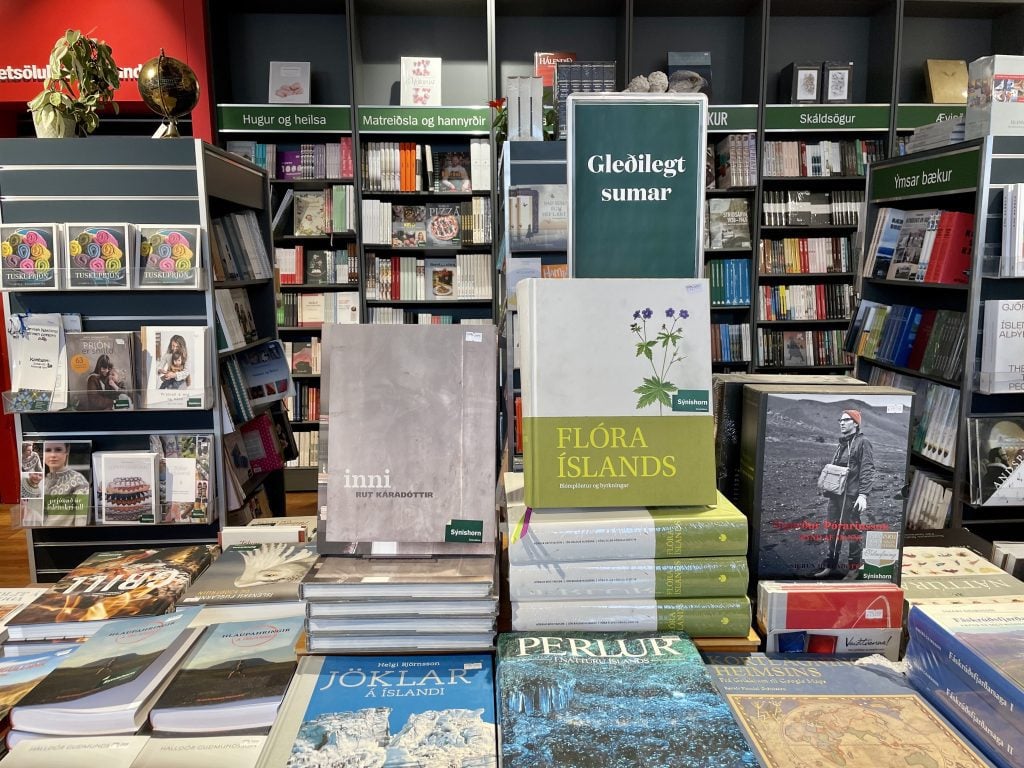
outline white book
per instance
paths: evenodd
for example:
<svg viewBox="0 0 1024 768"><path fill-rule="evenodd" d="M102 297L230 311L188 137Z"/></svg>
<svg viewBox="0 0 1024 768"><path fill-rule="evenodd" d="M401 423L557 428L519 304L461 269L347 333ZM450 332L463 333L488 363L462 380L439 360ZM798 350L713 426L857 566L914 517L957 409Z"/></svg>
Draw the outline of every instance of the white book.
<svg viewBox="0 0 1024 768"><path fill-rule="evenodd" d="M7 338L12 390L15 410L48 410L58 381L58 366L62 344L61 339L63 333L62 318L59 313L41 313L37 314L13 315L7 325Z"/></svg>
<svg viewBox="0 0 1024 768"><path fill-rule="evenodd" d="M405 106L440 106L442 102L442 61L441 57L403 56L401 60L400 95L400 105Z"/></svg>
<svg viewBox="0 0 1024 768"><path fill-rule="evenodd" d="M101 497L100 511L103 524L128 524L155 523L160 517L158 473L160 456L154 452L126 452L106 452L100 455L100 469L96 484Z"/></svg>
<svg viewBox="0 0 1024 768"><path fill-rule="evenodd" d="M150 738L149 736L119 735L112 736L57 738L27 738L8 740L17 742L4 758L5 768L81 768L92 765L101 765L105 768L131 768ZM191 768L196 768L195 764L190 763Z"/></svg>
<svg viewBox="0 0 1024 768"><path fill-rule="evenodd" d="M200 738L150 738L134 762L132 768L202 768L252 768L266 741L266 735L214 736L204 736Z"/></svg>
<svg viewBox="0 0 1024 768"><path fill-rule="evenodd" d="M234 302L230 289L216 289L215 294L215 301L217 318L226 346L220 349L229 349L234 347L243 346L246 342L246 335L237 312L235 311Z"/></svg>
<svg viewBox="0 0 1024 768"><path fill-rule="evenodd" d="M984 301L984 326L980 382L979 391L986 394L1001 393L1024 393L1024 299L990 299Z"/></svg>
<svg viewBox="0 0 1024 768"><path fill-rule="evenodd" d="M166 409L207 409L211 400L207 395L207 375L206 371L208 356L206 326L142 326L141 332L143 376L144 382L143 404L145 408Z"/></svg>

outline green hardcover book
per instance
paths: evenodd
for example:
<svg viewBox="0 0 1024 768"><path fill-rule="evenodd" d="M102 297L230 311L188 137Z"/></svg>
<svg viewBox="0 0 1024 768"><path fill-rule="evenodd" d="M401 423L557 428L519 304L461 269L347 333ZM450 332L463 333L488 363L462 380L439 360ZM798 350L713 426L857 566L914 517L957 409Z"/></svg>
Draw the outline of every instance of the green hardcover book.
<svg viewBox="0 0 1024 768"><path fill-rule="evenodd" d="M714 504L716 500L711 396L710 308L708 282L701 279L588 279L560 280L525 279L516 286L520 316L525 488L525 503L533 508L692 505Z"/></svg>
<svg viewBox="0 0 1024 768"><path fill-rule="evenodd" d="M613 766L674 766L690 768L753 768L758 764L722 697L718 694L692 641L678 634L600 633L510 633L499 636L497 677L502 761L504 768L535 768L542 765L563 768L609 768Z"/></svg>
<svg viewBox="0 0 1024 768"><path fill-rule="evenodd" d="M512 601L512 628L518 631L543 632L579 631L586 632L652 632L656 631L685 632L692 637L746 637L751 627L751 609L749 600L745 597L700 598L670 600L615 598L563 601Z"/></svg>
<svg viewBox="0 0 1024 768"><path fill-rule="evenodd" d="M668 599L673 598L739 596L746 595L748 580L746 560L743 556L727 557L705 557L523 564L509 567L510 598L514 601L561 601L566 599L619 597Z"/></svg>

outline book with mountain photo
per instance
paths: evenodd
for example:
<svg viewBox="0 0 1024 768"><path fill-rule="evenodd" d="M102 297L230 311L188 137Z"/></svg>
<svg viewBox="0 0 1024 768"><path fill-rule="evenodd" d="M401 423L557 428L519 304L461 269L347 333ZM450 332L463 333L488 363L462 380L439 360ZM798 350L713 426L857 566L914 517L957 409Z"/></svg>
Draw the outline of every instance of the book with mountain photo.
<svg viewBox="0 0 1024 768"><path fill-rule="evenodd" d="M525 489L525 504L534 508L712 505L716 500L711 389L710 297L706 279L616 279L521 280L516 288L520 319Z"/></svg>
<svg viewBox="0 0 1024 768"><path fill-rule="evenodd" d="M270 727L296 667L296 644L303 627L303 618L294 618L219 623L208 627L152 709L149 718L155 732L206 733L245 730Z"/></svg>
<svg viewBox="0 0 1024 768"><path fill-rule="evenodd" d="M491 456L495 438L496 336L494 326L424 325L327 325L323 337L323 359L331 361L323 375L321 411L328 414L328 428L321 432L321 467L328 480L320 485L320 503L327 515L318 528L319 553L351 553L353 543L408 542L437 548L437 554L492 554L496 531L493 497L497 474Z"/></svg>

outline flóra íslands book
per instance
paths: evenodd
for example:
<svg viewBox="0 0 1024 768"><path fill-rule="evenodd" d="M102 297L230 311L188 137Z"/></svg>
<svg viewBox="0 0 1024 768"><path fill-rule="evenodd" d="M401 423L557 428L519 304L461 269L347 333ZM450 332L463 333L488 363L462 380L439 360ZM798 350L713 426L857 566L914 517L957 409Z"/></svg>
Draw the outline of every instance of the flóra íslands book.
<svg viewBox="0 0 1024 768"><path fill-rule="evenodd" d="M710 313L708 282L701 279L595 279L549 280L527 278L517 285L521 338L525 503L531 507L612 507L714 504L716 500L711 385Z"/></svg>

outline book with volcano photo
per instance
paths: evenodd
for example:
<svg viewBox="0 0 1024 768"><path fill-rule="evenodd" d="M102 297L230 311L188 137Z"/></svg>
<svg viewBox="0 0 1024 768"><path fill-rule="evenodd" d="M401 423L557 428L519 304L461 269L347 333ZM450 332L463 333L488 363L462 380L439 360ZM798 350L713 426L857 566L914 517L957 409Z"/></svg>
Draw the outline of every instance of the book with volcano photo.
<svg viewBox="0 0 1024 768"><path fill-rule="evenodd" d="M150 718L154 730L185 733L241 730L272 726L279 705L296 668L296 642L303 628L303 618L293 618L222 623L210 626L154 706Z"/></svg>

